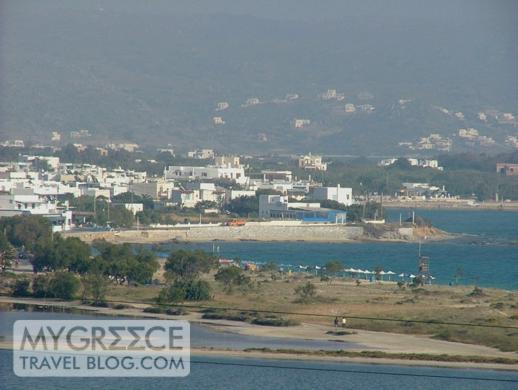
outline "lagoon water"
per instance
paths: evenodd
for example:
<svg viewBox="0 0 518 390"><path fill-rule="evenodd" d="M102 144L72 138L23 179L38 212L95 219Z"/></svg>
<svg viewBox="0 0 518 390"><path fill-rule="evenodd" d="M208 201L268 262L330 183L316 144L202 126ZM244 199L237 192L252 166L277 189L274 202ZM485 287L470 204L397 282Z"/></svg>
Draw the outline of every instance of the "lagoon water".
<svg viewBox="0 0 518 390"><path fill-rule="evenodd" d="M434 389L439 386L443 389L485 389L500 390L515 389L518 383L518 372L466 369L456 369L389 365L279 360L251 358L232 358L220 356L193 356L191 362L191 374L185 378L22 378L15 376L12 370L12 351L0 349L0 390L51 389L62 390L115 389L135 390L144 388L161 389L227 389L231 388L248 389L259 389L280 388L289 390L294 389L392 389L397 388ZM222 343L227 347L234 349L241 349L253 346L257 347L317 349L328 348L333 349L348 348L343 342L340 346L330 342L324 347L321 340L312 345L310 340L298 340L299 345L291 344L283 345L282 342L293 342L283 338L251 337L216 332L191 324L191 341L193 345L201 345L222 347ZM56 312L0 311L0 338L10 341L10 334L14 321L19 320L72 319L93 318L89 315ZM103 319L111 318L102 315Z"/></svg>
<svg viewBox="0 0 518 390"><path fill-rule="evenodd" d="M387 365L376 365L254 359L241 359L218 357L196 357L192 358L190 375L184 378L20 378L15 376L12 370L12 351L0 350L0 390L46 389L59 390L88 390L92 389L115 390L123 388L127 390L138 390L146 388L155 390L164 389L250 389L384 389L408 388L415 389L452 389L461 390L484 389L499 390L516 389L518 381L518 373L477 370L432 368L426 367L406 367ZM515 382L493 382L470 378L481 378L513 381ZM427 377L409 376L409 374L428 375ZM244 367L240 364L254 365L254 367ZM450 377L462 377L466 379L454 379ZM259 365L270 367L255 367Z"/></svg>
<svg viewBox="0 0 518 390"><path fill-rule="evenodd" d="M481 286L518 290L518 212L501 211L427 210L419 210L415 214L430 220L435 226L452 233L461 233L465 236L453 240L437 242L422 241L422 254L430 257L431 274L436 278L435 283L444 284L455 282L454 276L460 268L463 276L456 280L461 284L477 284ZM377 242L373 243L337 243L333 244L301 242L229 242L178 244L170 244L160 247L159 251L165 256L169 250L184 247L213 251L214 246L223 257L262 262L274 261L280 264L297 266L302 265L320 266L331 260L341 259L346 267L358 268L371 270L380 265L386 271L391 270L397 273L415 274L417 270L418 244ZM389 220L398 221L401 212L403 220L409 217L409 210L389 210Z"/></svg>

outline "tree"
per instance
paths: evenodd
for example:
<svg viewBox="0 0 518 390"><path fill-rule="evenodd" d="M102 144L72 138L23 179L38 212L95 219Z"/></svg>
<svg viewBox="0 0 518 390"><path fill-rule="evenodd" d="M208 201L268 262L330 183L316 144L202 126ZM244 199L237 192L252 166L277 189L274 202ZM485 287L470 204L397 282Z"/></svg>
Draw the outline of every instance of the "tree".
<svg viewBox="0 0 518 390"><path fill-rule="evenodd" d="M248 217L252 215L257 215L259 211L259 204L258 197L254 196L241 196L233 199L226 205L226 209L232 213L238 214L240 216L244 217Z"/></svg>
<svg viewBox="0 0 518 390"><path fill-rule="evenodd" d="M200 212L200 213L207 209L216 209L219 207L217 203L213 201L208 201L204 200L206 201L201 201L196 204L195 207L196 211Z"/></svg>
<svg viewBox="0 0 518 390"><path fill-rule="evenodd" d="M412 281L411 286L412 288L416 288L424 285L424 281L422 277L420 276L416 276Z"/></svg>
<svg viewBox="0 0 518 390"><path fill-rule="evenodd" d="M80 283L75 275L71 273L67 272L57 272L52 275L49 284L49 296L65 300L69 300L73 299L79 288Z"/></svg>
<svg viewBox="0 0 518 390"><path fill-rule="evenodd" d="M185 300L190 301L202 301L211 299L211 291L209 283L205 281L201 280L197 280L195 281L190 281L186 282L184 286L185 294Z"/></svg>
<svg viewBox="0 0 518 390"><path fill-rule="evenodd" d="M205 251L197 250L193 251L181 249L180 250L174 251L168 256L164 268L166 272L166 278L174 280L194 280L202 273L206 273L216 266L217 262L215 257Z"/></svg>
<svg viewBox="0 0 518 390"><path fill-rule="evenodd" d="M159 264L154 254L150 251L145 249L141 249L128 264L128 281L144 284L146 283L150 283L154 274L159 268Z"/></svg>
<svg viewBox="0 0 518 390"><path fill-rule="evenodd" d="M223 284L224 290L228 293L232 292L234 286L245 287L250 286L250 278L246 276L241 268L234 266L228 266L230 267L220 268L215 276L215 280Z"/></svg>
<svg viewBox="0 0 518 390"><path fill-rule="evenodd" d="M339 272L343 270L344 267L341 261L337 260L333 260L335 261L330 261L325 264L326 273L330 275L335 275Z"/></svg>
<svg viewBox="0 0 518 390"><path fill-rule="evenodd" d="M185 301L202 301L211 299L211 291L210 286L206 281L196 280L190 280L188 281L177 281L161 290L157 298L157 302L162 304L169 303L175 303Z"/></svg>
<svg viewBox="0 0 518 390"><path fill-rule="evenodd" d="M302 302L307 302L314 298L316 294L316 286L312 283L308 281L305 284L297 286L295 289L295 294L299 296L299 301Z"/></svg>
<svg viewBox="0 0 518 390"><path fill-rule="evenodd" d="M29 251L32 251L37 244L43 241L47 241L51 238L52 230L50 222L46 219L40 216L32 215L21 215L7 218L3 218L0 222L0 231L4 232L9 242L16 247L23 247Z"/></svg>
<svg viewBox="0 0 518 390"><path fill-rule="evenodd" d="M95 306L99 306L105 304L105 298L108 288L110 282L108 278L101 273L97 272L85 275L84 275L81 281L83 286L83 300L89 295L93 300L92 304Z"/></svg>
<svg viewBox="0 0 518 390"><path fill-rule="evenodd" d="M0 271L4 272L7 268L12 267L12 262L16 259L17 255L16 249L13 246L7 239L4 234L0 234Z"/></svg>
<svg viewBox="0 0 518 390"><path fill-rule="evenodd" d="M45 298L48 296L49 292L49 285L50 279L48 275L38 275L33 279L32 288L33 292L33 296L37 298Z"/></svg>
<svg viewBox="0 0 518 390"><path fill-rule="evenodd" d="M30 296L29 288L30 284L29 280L25 278L20 278L22 279L17 279L11 293L12 296L17 297L26 297Z"/></svg>
<svg viewBox="0 0 518 390"><path fill-rule="evenodd" d="M273 261L270 261L260 267L260 271L267 272L278 272L279 270L279 265Z"/></svg>
<svg viewBox="0 0 518 390"><path fill-rule="evenodd" d="M181 302L185 300L185 294L186 296L185 290L182 285L176 284L172 284L168 286L163 288L160 292L157 298L157 303L162 304L172 303L176 303Z"/></svg>
<svg viewBox="0 0 518 390"><path fill-rule="evenodd" d="M131 245L127 244L115 245L102 240L96 240L92 245L100 254L90 262L90 272L96 271L101 272L106 276L110 277L120 284L133 282L138 283L149 283L153 275L158 269L159 265L153 253L147 250L142 249L135 253Z"/></svg>
<svg viewBox="0 0 518 390"><path fill-rule="evenodd" d="M83 273L87 271L88 267L88 263L90 256L90 246L75 237L67 237L65 240L60 234L56 233L51 242L47 241L40 241L35 247L35 255L31 261L34 272L63 270L65 269L76 272Z"/></svg>

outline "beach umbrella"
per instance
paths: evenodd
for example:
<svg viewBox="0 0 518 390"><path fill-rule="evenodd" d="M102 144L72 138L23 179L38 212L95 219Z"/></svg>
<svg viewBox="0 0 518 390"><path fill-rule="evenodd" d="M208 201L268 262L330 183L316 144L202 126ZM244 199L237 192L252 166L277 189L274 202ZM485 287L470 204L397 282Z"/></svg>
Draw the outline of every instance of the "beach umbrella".
<svg viewBox="0 0 518 390"><path fill-rule="evenodd" d="M406 276L404 275L406 274L402 273L398 275L400 278L404 278Z"/></svg>
<svg viewBox="0 0 518 390"><path fill-rule="evenodd" d="M349 269L345 269L345 272L353 273L355 270L352 268L347 268Z"/></svg>
<svg viewBox="0 0 518 390"><path fill-rule="evenodd" d="M411 274L410 273L409 278L411 278L412 279L416 277L415 275Z"/></svg>
<svg viewBox="0 0 518 390"><path fill-rule="evenodd" d="M391 280L391 276L395 274L395 272L389 270L386 274L389 275L389 281Z"/></svg>

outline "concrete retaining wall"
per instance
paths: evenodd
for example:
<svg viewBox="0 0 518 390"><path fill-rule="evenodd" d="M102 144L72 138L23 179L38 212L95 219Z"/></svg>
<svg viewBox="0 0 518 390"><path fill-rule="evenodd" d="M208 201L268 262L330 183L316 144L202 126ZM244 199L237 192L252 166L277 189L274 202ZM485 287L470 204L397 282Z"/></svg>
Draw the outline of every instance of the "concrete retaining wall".
<svg viewBox="0 0 518 390"><path fill-rule="evenodd" d="M104 239L114 242L147 243L156 243L174 240L183 241L210 241L214 240L229 241L302 241L325 242L341 242L365 240L394 241L412 241L418 239L422 234L427 235L429 239L433 239L433 231L420 232L419 228L392 226L388 225L374 233L362 226L340 225L290 225L282 226L270 224L251 223L241 227L217 226L200 226L178 227L166 229L131 230L116 232L69 232L64 235L78 237L85 241L90 242L96 239Z"/></svg>

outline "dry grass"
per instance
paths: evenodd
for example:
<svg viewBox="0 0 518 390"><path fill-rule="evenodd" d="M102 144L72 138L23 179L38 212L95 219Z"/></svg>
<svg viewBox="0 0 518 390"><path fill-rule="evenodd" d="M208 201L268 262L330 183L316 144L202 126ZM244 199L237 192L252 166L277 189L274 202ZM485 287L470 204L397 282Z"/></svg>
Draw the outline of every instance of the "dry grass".
<svg viewBox="0 0 518 390"><path fill-rule="evenodd" d="M468 297L473 287L428 286L418 289L400 289L393 283L376 284L372 283L364 283L358 286L351 280L333 280L329 282L322 282L317 278L301 274L273 280L270 274L250 273L254 284L248 291L236 291L231 294L225 293L219 285L213 281L212 275L205 275L206 279L211 282L214 292L214 300L202 304L220 308L225 307L244 309L304 313L305 315L282 316L301 322L331 324L335 316L345 316L351 328L409 334L422 334L445 340L485 345L498 348L504 351L518 351L518 329L505 329L402 322L392 322L357 319L352 317L364 317L463 323L487 325L518 326L518 293L494 289L484 289L484 297ZM158 294L159 287L113 287L109 293L110 299L130 301L149 301ZM309 303L298 303L293 289L309 280L317 286L317 297Z"/></svg>

